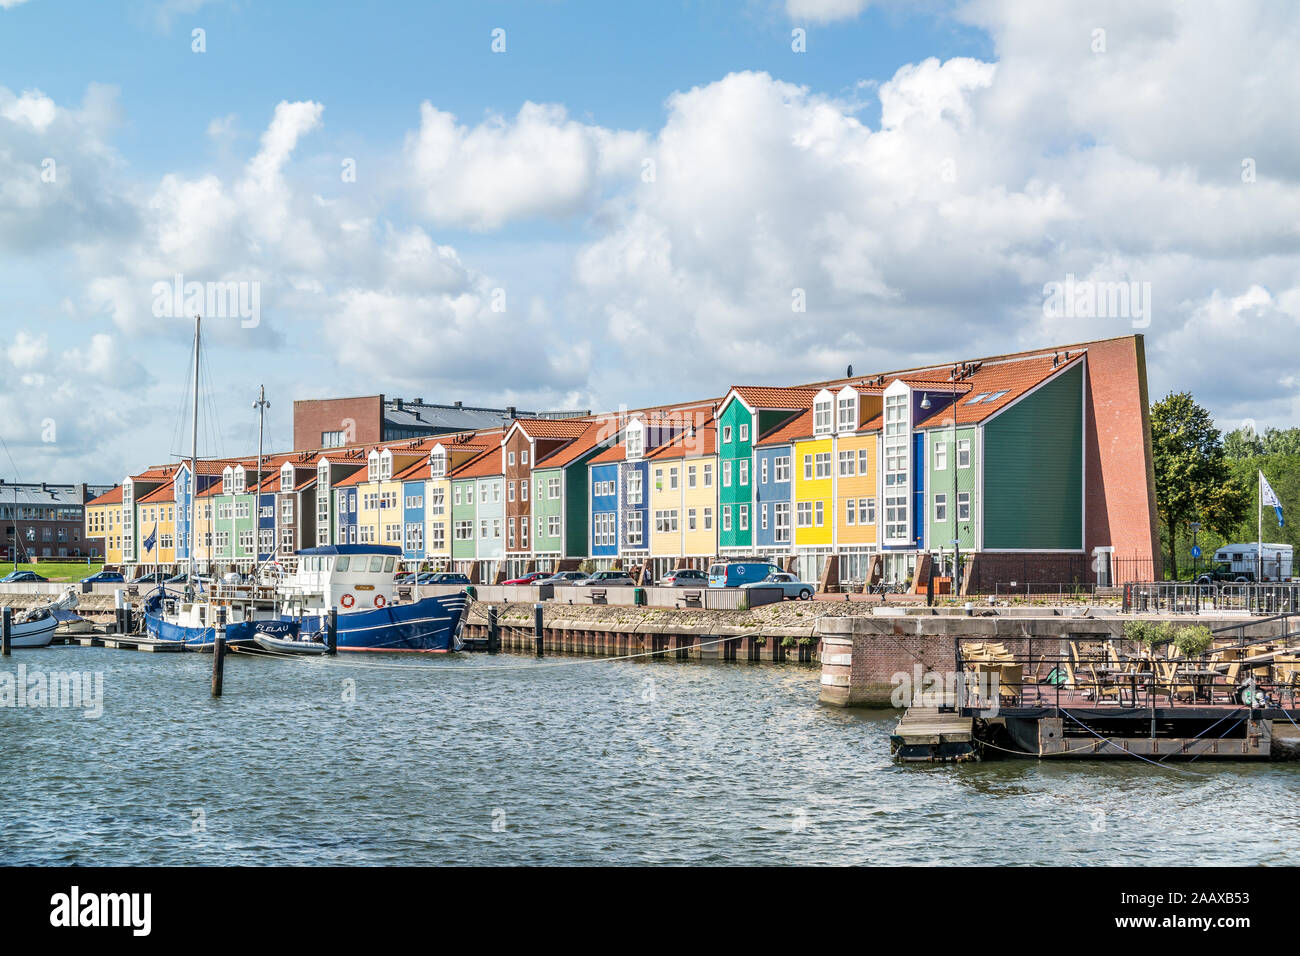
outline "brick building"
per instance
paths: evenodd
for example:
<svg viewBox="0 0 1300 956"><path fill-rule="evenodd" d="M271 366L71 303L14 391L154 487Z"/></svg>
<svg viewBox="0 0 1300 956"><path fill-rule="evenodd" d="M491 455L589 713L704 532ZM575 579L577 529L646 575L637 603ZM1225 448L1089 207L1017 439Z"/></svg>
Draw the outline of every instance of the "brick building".
<svg viewBox="0 0 1300 956"><path fill-rule="evenodd" d="M61 558L101 557L105 554L103 536L93 537L86 522L85 503L113 489L111 485L28 483L11 483L0 481L0 555L12 562L16 537L19 560L49 560Z"/></svg>

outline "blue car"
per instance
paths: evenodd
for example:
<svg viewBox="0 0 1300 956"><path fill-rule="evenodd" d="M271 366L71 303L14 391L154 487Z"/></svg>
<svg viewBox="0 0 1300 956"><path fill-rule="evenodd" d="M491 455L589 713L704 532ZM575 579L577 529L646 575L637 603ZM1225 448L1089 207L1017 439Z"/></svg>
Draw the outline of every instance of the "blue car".
<svg viewBox="0 0 1300 956"><path fill-rule="evenodd" d="M81 579L81 583L126 583L123 574L119 572L105 571L101 571Z"/></svg>
<svg viewBox="0 0 1300 956"><path fill-rule="evenodd" d="M15 583L48 582L47 578L28 570L12 571L11 573L0 579L0 583Z"/></svg>

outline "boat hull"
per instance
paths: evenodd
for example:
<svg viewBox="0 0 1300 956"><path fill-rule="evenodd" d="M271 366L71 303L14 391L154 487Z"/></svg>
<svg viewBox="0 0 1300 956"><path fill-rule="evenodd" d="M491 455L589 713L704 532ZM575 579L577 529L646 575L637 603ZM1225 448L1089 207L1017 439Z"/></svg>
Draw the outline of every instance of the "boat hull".
<svg viewBox="0 0 1300 956"><path fill-rule="evenodd" d="M339 612L337 624L337 650L342 651L447 652L457 645L469 596L462 594L428 597L412 603L391 605L376 609ZM246 621L226 625L227 644L243 643L255 646L258 632L282 639L286 625L297 626L300 640L326 641L325 616L313 615L299 619L283 616L278 620ZM215 637L214 628L189 627L166 621L160 612L148 611L145 616L148 636L161 641L178 641L195 650L210 649Z"/></svg>
<svg viewBox="0 0 1300 956"><path fill-rule="evenodd" d="M53 639L58 622L52 615L36 621L15 623L11 625L11 648L40 648L49 645Z"/></svg>
<svg viewBox="0 0 1300 956"><path fill-rule="evenodd" d="M265 633L258 633L254 639L256 646L262 650L276 654L309 655L324 655L328 649L324 644L318 641L289 639L271 636Z"/></svg>

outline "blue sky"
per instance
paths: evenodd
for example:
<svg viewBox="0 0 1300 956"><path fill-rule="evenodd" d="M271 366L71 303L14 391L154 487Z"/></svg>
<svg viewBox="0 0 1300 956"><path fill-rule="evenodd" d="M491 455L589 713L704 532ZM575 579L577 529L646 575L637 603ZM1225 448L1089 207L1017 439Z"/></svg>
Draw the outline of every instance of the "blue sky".
<svg viewBox="0 0 1300 956"><path fill-rule="evenodd" d="M1292 335L1299 320L1296 133L1295 20L1276 4L1064 3L1050 12L1026 0L911 3L858 0L753 0L735 3L260 3L253 0L127 0L126 4L0 0L0 413L24 478L110 480L175 453L175 417L185 397L188 322L149 314L153 283L172 278L258 283L262 310L255 328L212 322L209 387L222 419L206 428L204 453L247 454L256 436L250 401L264 382L272 402L268 446L287 446L293 398L372 393L531 406L611 407L718 395L734 382L805 382L855 368L882 368L1144 331L1155 393L1190 386L1227 427L1292 423L1300 406L1300 385L1283 356L1259 358L1264 343ZM1151 285L1152 315L1061 319L1044 314L1044 285L1071 276ZM1202 67L1209 56L1241 85L1214 81ZM57 182L39 178L45 160L58 162ZM808 312L792 312L793 290L805 292ZM793 30L806 30L806 53L792 50ZM1240 165L1249 156L1259 175L1245 184ZM505 53L491 51L495 28L505 29ZM340 178L343 161L356 160L356 182ZM193 29L203 29L206 52L192 51Z"/></svg>

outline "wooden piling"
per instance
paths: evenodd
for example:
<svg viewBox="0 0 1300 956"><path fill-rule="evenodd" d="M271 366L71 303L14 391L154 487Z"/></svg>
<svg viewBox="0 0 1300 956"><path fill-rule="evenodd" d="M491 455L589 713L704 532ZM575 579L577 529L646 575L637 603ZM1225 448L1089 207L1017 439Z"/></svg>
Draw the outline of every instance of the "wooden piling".
<svg viewBox="0 0 1300 956"><path fill-rule="evenodd" d="M489 606L487 610L487 616L488 620L487 629L487 652L490 654L497 654L500 650L500 631L498 621L498 610L496 606Z"/></svg>
<svg viewBox="0 0 1300 956"><path fill-rule="evenodd" d="M543 645L543 617L544 605L539 602L534 605L534 628L536 657L540 658L544 656Z"/></svg>
<svg viewBox="0 0 1300 956"><path fill-rule="evenodd" d="M226 629L224 608L219 608L218 613L218 619L215 629L213 656L213 665L211 679L211 697L216 698L221 698L223 690L223 677L225 650L225 635Z"/></svg>
<svg viewBox="0 0 1300 956"><path fill-rule="evenodd" d="M11 656L12 629L12 609L6 605L0 613L0 654L5 657Z"/></svg>
<svg viewBox="0 0 1300 956"><path fill-rule="evenodd" d="M327 620L327 652L328 656L336 656L337 652L337 608L331 607Z"/></svg>

